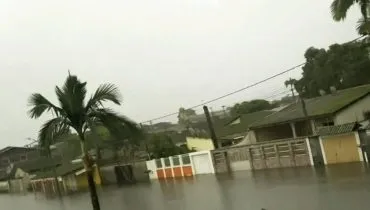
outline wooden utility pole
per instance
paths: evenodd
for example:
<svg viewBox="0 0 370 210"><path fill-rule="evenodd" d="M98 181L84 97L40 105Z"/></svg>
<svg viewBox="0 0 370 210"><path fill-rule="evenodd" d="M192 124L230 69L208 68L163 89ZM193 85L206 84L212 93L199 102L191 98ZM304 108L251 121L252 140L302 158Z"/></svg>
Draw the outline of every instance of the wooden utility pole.
<svg viewBox="0 0 370 210"><path fill-rule="evenodd" d="M215 149L219 148L218 142L217 139L213 125L213 123L207 106L203 106L203 108L206 118L209 130L213 144Z"/></svg>
<svg viewBox="0 0 370 210"><path fill-rule="evenodd" d="M294 89L293 83L291 86L290 84L293 100L295 98Z"/></svg>
<svg viewBox="0 0 370 210"><path fill-rule="evenodd" d="M302 108L304 116L307 117L308 115L305 102L303 98L302 98L300 94L299 95L299 99L301 103Z"/></svg>

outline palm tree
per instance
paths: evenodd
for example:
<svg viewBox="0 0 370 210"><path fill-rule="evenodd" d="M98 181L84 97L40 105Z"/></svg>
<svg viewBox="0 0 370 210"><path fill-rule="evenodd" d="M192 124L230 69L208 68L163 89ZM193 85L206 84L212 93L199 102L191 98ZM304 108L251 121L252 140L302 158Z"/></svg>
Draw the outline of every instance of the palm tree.
<svg viewBox="0 0 370 210"><path fill-rule="evenodd" d="M360 6L362 17L358 22L357 30L359 34L363 35L367 35L370 31L369 20L368 12L370 4L370 0L334 0L331 5L331 12L334 20L337 21L341 21L345 19L349 8L355 4L357 4Z"/></svg>
<svg viewBox="0 0 370 210"><path fill-rule="evenodd" d="M293 99L295 96L294 91L294 87L297 81L296 79L289 78L289 79L284 82L286 83L284 83L286 87L290 86L292 94Z"/></svg>
<svg viewBox="0 0 370 210"><path fill-rule="evenodd" d="M102 84L85 104L86 94L86 82L82 82L75 76L69 74L65 81L63 87L55 86L55 91L59 102L59 106L55 105L38 93L32 94L29 100L29 104L31 108L29 112L30 117L36 119L45 113L48 112L53 114L53 118L44 123L40 129L38 137L40 141L47 141L62 133L68 132L70 129L75 131L79 137L84 166L87 176L92 205L94 210L100 210L100 206L93 177L93 161L89 154L85 145L86 139L85 133L96 125L102 125L108 129L110 133L118 138L127 137L127 131L131 134L135 135L140 133L138 126L133 122L124 116L118 114L112 110L103 106L103 102L112 102L117 105L121 105L121 98L117 87L111 84Z"/></svg>

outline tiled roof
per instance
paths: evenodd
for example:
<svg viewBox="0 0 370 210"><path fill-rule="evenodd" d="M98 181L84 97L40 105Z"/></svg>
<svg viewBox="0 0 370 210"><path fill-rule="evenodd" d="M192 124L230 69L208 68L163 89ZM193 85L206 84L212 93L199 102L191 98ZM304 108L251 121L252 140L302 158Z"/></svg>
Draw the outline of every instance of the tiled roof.
<svg viewBox="0 0 370 210"><path fill-rule="evenodd" d="M243 134L245 135L249 129L249 126L253 123L259 120L261 120L265 117L274 113L274 111L266 110L265 111L261 111L240 115L239 117L235 118L225 125L222 129L220 133L221 139L230 138L226 136L231 136L235 134L239 134L237 135ZM234 122L239 119L240 119L240 123L235 124L231 124Z"/></svg>
<svg viewBox="0 0 370 210"><path fill-rule="evenodd" d="M77 164L69 163L63 163L62 165L56 168L56 175L59 176L63 176L68 174L79 170L84 168L82 167L84 167L82 163L75 163ZM36 179L50 178L54 176L54 172L52 170L48 170L46 171L40 171L34 174L37 175L31 179L38 180Z"/></svg>
<svg viewBox="0 0 370 210"><path fill-rule="evenodd" d="M340 125L330 126L319 127L317 131L317 134L323 136L340 134L347 133L354 131L359 127L359 124L354 122L355 123L349 123Z"/></svg>
<svg viewBox="0 0 370 210"><path fill-rule="evenodd" d="M306 108L308 117L314 117L327 115L332 114L342 109L360 99L370 93L370 84L337 91L336 93L326 95L309 99L305 99ZM299 120L305 118L302 108L301 102L295 102L290 105L284 109L280 111L270 115L266 117L262 120L256 122L251 125L252 128L262 127L281 123Z"/></svg>

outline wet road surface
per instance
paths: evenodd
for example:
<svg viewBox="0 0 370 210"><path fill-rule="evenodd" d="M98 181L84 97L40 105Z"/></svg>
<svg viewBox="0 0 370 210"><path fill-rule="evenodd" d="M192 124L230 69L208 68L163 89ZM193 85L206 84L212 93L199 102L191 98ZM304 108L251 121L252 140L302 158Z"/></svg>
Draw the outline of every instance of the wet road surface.
<svg viewBox="0 0 370 210"><path fill-rule="evenodd" d="M263 208L270 210L348 210L370 209L370 174L368 169L357 164L349 165L339 165L324 169L301 168L258 171L253 173L245 171L223 176L205 175L190 179L156 182L126 186L120 188L112 187L101 189L100 194L101 205L103 210L203 210L259 210ZM61 210L91 210L88 194L82 192L81 194L65 197L62 201L57 199L46 199L40 195L36 196L32 194L24 195L16 195L0 194L1 209L42 210L46 209Z"/></svg>

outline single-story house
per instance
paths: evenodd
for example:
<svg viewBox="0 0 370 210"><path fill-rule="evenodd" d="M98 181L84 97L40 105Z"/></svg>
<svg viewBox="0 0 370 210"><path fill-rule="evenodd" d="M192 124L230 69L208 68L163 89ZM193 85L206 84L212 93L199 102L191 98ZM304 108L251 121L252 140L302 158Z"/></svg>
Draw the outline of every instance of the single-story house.
<svg viewBox="0 0 370 210"><path fill-rule="evenodd" d="M233 119L225 125L222 129L221 133L222 133L219 138L220 138L222 142L225 142L224 146L233 145L237 144L238 145L242 145L255 143L254 139L249 138L249 126L253 123L264 118L265 117L274 113L274 111L270 110L266 110L262 111L259 111L251 113L241 115Z"/></svg>
<svg viewBox="0 0 370 210"><path fill-rule="evenodd" d="M253 132L253 137L257 142L304 137L316 134L317 127L338 125L355 122L359 122L365 120L370 108L370 84L355 87L347 89L339 90L329 94L309 99L304 99L304 103L298 101L291 104L285 108L251 124L250 128ZM306 115L303 108L305 105L307 115Z"/></svg>
<svg viewBox="0 0 370 210"><path fill-rule="evenodd" d="M267 109L263 111L260 111L241 115L228 120L224 119L223 121L217 121L214 124L215 131L220 145L223 147L233 145L241 145L254 143L254 141L249 138L249 127L252 123L265 117L275 112ZM198 123L198 124L192 126L189 130L189 134L187 137L187 144L190 149L195 149L196 151L213 150L214 146L210 137L209 132L207 121L202 124Z"/></svg>
<svg viewBox="0 0 370 210"><path fill-rule="evenodd" d="M40 191L44 193L57 193L56 189L55 176L57 177L58 183L61 188L66 194L74 192L81 191L88 189L88 185L86 171L83 165L80 161L79 163L63 163L61 166L57 167L55 172L52 170L37 173L36 176L32 177L31 183L33 191ZM101 179L98 171L96 167L93 167L93 171L94 179L96 185L101 185Z"/></svg>
<svg viewBox="0 0 370 210"><path fill-rule="evenodd" d="M60 165L60 159L56 158L52 158L40 157L41 158L26 161L18 162L10 165L7 169L5 174L0 179L3 183L4 187L6 181L8 184L9 192L25 192L30 189L30 180L38 173L42 171L49 170Z"/></svg>

